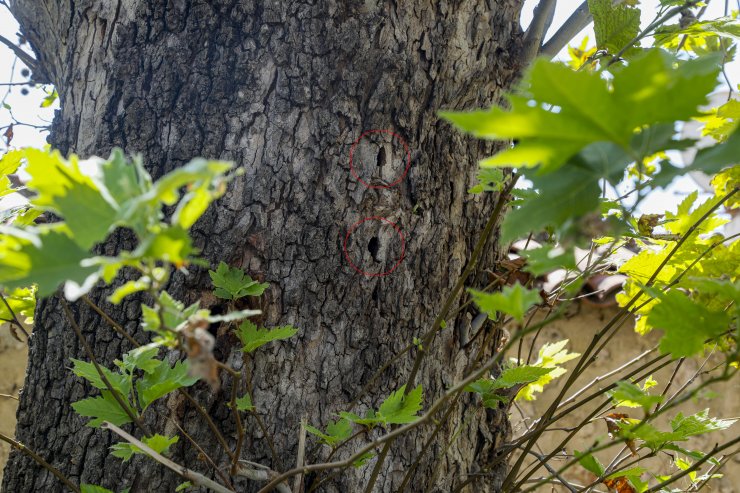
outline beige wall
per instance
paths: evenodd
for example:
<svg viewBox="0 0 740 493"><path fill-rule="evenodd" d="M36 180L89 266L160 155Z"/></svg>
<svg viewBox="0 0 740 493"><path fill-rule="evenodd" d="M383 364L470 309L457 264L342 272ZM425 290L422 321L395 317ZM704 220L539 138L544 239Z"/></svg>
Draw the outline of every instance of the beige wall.
<svg viewBox="0 0 740 493"><path fill-rule="evenodd" d="M567 319L561 319L544 329L537 341L535 351L545 342L553 342L566 338L570 340L569 350L582 353L591 341L593 335L617 312L616 308L603 309L583 304L575 308ZM616 368L657 344L659 337L658 332L642 337L635 333L631 321L622 327L597 360L573 386L576 390L591 382L595 377ZM677 411L668 411L666 420L658 421L662 429L670 430L666 422L680 410L686 415L709 407L711 417L735 417L740 415L740 398L738 394L738 381L731 382L711 387L718 394L713 400L704 395L693 402L685 402ZM604 419L597 419L584 427L565 448L568 454L572 453L574 449L584 450L593 445L595 439L600 438L602 443L609 440ZM710 481L708 491L729 493L740 492L740 453L723 468L724 479ZM535 418L541 416L567 378L567 373L554 383L534 402L516 401L527 416ZM722 432L716 432L684 443L685 448L708 451L715 444L737 436L740 432L740 422ZM696 373L702 361L686 361L678 371L669 395L682 385ZM552 431L544 434L537 444L540 450L548 453L562 441L567 434L563 431ZM665 474L674 473L678 471L666 454L641 465L651 470L660 461L660 471ZM576 466L564 477L580 484L589 484L596 478L580 466ZM585 406L587 412L582 408L563 419L557 426L566 428L578 425L593 407ZM672 364L653 375L659 383L651 392L661 393L676 365ZM521 434L525 428L519 411L512 406L512 420L515 432ZM622 447L614 447L597 454L604 465L608 464ZM642 418L642 410L621 407L612 412L628 413L631 417ZM611 379L591 387L587 394L611 383ZM718 358L710 358L705 370L718 362ZM561 459L552 462L553 467L561 467L565 462ZM578 360L574 360L565 364L566 368L573 368ZM688 482L678 482L673 487L688 487ZM606 486L600 485L598 491L606 491ZM553 491L551 486L539 491ZM545 476L543 469L535 475ZM554 491L569 491L563 487ZM699 376L697 382L707 376Z"/></svg>
<svg viewBox="0 0 740 493"><path fill-rule="evenodd" d="M0 328L0 394L17 396L24 380L27 358L27 346L17 341L11 336L7 325L2 324ZM17 401L8 397L0 396L0 432L10 436L14 435L16 417ZM0 441L0 481L2 481L2 470L7 459L10 447L7 443Z"/></svg>

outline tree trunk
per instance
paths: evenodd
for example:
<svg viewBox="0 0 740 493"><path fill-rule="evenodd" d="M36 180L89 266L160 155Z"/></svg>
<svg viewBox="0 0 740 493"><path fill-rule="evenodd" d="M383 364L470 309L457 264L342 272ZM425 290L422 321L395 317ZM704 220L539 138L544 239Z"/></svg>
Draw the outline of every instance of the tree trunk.
<svg viewBox="0 0 740 493"><path fill-rule="evenodd" d="M322 427L349 404L378 369L428 328L464 267L492 206L491 198L467 194L476 173L476 161L493 149L461 135L435 115L439 109L470 109L494 104L520 74L519 0L365 1L171 0L167 1L15 0L12 7L41 62L37 77L48 77L60 93L61 107L52 125L51 144L65 153L106 155L114 145L141 155L155 177L197 156L234 160L246 172L194 227L196 242L213 266L221 259L271 284L263 302L265 325L291 323L301 330L293 339L261 348L252 359L242 360L235 338L227 333L218 339L217 357L252 376L254 402L274 443L277 458L253 417L246 418L247 437L242 458L282 471L294 466L301 418ZM18 413L17 437L76 482L99 484L118 491L172 491L182 480L143 456L122 464L107 448L118 440L108 432L86 427L69 405L92 391L68 370L70 357L87 358L54 298L39 303L26 381ZM504 412L481 411L464 395L421 460L407 491L449 491L491 461L509 429ZM476 350L475 344L462 350L460 340L471 315L464 312L433 342L420 372L425 408L460 377ZM395 491L435 427L428 424L391 446L374 491ZM14 453L4 473L3 492L63 491L58 480L19 453ZM228 459L192 405L175 396L157 409L188 431L221 466ZM129 347L98 316L76 303L76 314L98 358L108 363ZM360 413L406 383L416 350L391 365L352 411ZM222 374L222 389L215 394L202 383L192 390L233 446L235 429L226 404L232 383ZM185 301L217 308L205 269L193 268L188 276L177 277L170 291ZM376 461L323 482L317 491L363 491ZM103 303L109 313L142 341L137 300L115 307ZM182 437L172 456L182 464L216 477ZM501 464L468 491L497 491L506 465ZM329 453L309 438L306 462L323 462ZM177 433L171 422L152 412L146 418L157 429ZM238 491L255 491L260 484L244 479L235 482ZM122 235L102 248L132 247ZM344 458L369 438L363 437L337 455ZM307 487L326 477L324 473L304 478ZM375 128L393 131L371 133L352 147L362 133ZM488 245L488 261L496 256L495 245ZM411 167L403 177L407 156Z"/></svg>

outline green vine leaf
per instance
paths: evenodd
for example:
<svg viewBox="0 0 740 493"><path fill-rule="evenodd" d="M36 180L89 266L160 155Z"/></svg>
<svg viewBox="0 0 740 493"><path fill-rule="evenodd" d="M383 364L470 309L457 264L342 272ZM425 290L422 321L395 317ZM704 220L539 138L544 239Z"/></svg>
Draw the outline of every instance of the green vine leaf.
<svg viewBox="0 0 740 493"><path fill-rule="evenodd" d="M145 373L141 379L137 380L136 387L139 398L139 403L143 411L156 400L179 388L193 385L199 379L189 375L187 363L178 360L172 368L166 361L160 361L157 367L153 369L150 373Z"/></svg>
<svg viewBox="0 0 740 493"><path fill-rule="evenodd" d="M243 345L242 351L247 352L251 352L264 345L277 340L283 340L288 339L297 333L299 330L290 325L281 326L270 329L262 328L258 328L252 321L246 320L237 328L236 333Z"/></svg>
<svg viewBox="0 0 740 493"><path fill-rule="evenodd" d="M598 48L605 50L612 54L617 54L624 46L629 46L640 30L640 9L625 3L615 3L610 0L588 0L589 10L594 20L594 31Z"/></svg>
<svg viewBox="0 0 740 493"><path fill-rule="evenodd" d="M472 289L468 290L477 306L491 318L495 320L499 312L510 315L520 323L524 321L524 316L530 308L542 300L537 290L531 290L524 287L521 284L517 283L512 286L505 286L500 292L492 293L488 293Z"/></svg>
<svg viewBox="0 0 740 493"><path fill-rule="evenodd" d="M422 388L421 384L405 395L404 394L406 387L404 384L402 387L388 396L380 406L377 414L382 419L385 424L404 424L416 421L418 413L422 406Z"/></svg>
<svg viewBox="0 0 740 493"><path fill-rule="evenodd" d="M156 452L162 455L168 455L170 447L180 441L178 436L169 437L158 434L148 437L143 437L142 442ZM112 455L121 459L125 462L129 460L136 454L148 455L148 453L133 444L126 442L119 442L110 447L112 451Z"/></svg>
<svg viewBox="0 0 740 493"><path fill-rule="evenodd" d="M332 448L342 442L348 439L352 434L352 423L348 420L342 418L330 423L326 428L326 432L325 433L313 426L309 425L305 425L306 431L316 436L324 443Z"/></svg>
<svg viewBox="0 0 740 493"><path fill-rule="evenodd" d="M72 407L80 416L93 418L86 425L97 428L105 421L110 422L118 426L131 422L129 415L121 407L111 393L107 390L101 390L101 397L91 397L72 403Z"/></svg>
<svg viewBox="0 0 740 493"><path fill-rule="evenodd" d="M214 294L221 299L234 300L249 296L261 296L269 286L269 283L260 283L244 273L244 271L238 268L232 268L222 261L219 265L216 271L210 270L208 271L215 289Z"/></svg>

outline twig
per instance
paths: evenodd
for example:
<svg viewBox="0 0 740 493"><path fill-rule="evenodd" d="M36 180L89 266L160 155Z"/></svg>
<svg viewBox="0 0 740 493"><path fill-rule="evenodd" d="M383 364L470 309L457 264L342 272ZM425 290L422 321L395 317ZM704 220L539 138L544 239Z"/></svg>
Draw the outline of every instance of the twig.
<svg viewBox="0 0 740 493"><path fill-rule="evenodd" d="M40 456L21 443L6 435L0 432L0 440L4 441L24 454L28 456L50 472L67 486L71 490L76 493L80 493L80 489L60 472L59 470L50 464Z"/></svg>
<svg viewBox="0 0 740 493"><path fill-rule="evenodd" d="M188 480L194 484L208 488L219 493L234 493L234 491L197 472L191 470L174 462L158 453L145 444L112 423L106 421L101 424L101 428L110 430L138 448L142 450L153 459Z"/></svg>
<svg viewBox="0 0 740 493"><path fill-rule="evenodd" d="M0 35L0 42L9 48L27 67L33 71L35 71L37 66L37 61L27 53L21 48L6 38Z"/></svg>
<svg viewBox="0 0 740 493"><path fill-rule="evenodd" d="M589 10L588 3L589 2L585 1L579 5L571 15L558 30L541 48L540 54L550 58L555 57L560 51L564 47L581 31L589 25L593 20L593 18Z"/></svg>
<svg viewBox="0 0 740 493"><path fill-rule="evenodd" d="M151 432L141 419L131 408L121 395L119 391L112 385L97 361L91 347L82 333L80 328L75 319L64 297L60 295L59 299L66 316L72 326L88 357L91 361L100 377L120 407L127 415L132 422L147 436L152 436Z"/></svg>
<svg viewBox="0 0 740 493"><path fill-rule="evenodd" d="M531 450L527 452L535 457L536 457L539 462L566 488L573 493L578 493L578 491L575 487L571 485L556 471L545 461L543 456Z"/></svg>
<svg viewBox="0 0 740 493"><path fill-rule="evenodd" d="M216 473L229 488L234 489L233 485L229 479L220 469L215 463L214 461L206 452L195 440L192 436L188 434L176 420L169 416L165 416L158 412L157 413L160 417L169 421L175 426L198 451L213 468Z"/></svg>
<svg viewBox="0 0 740 493"><path fill-rule="evenodd" d="M296 468L300 468L304 465L306 436L306 417L304 416L301 420L299 434L298 448L296 462ZM300 493L303 476L302 474L297 474L294 479L293 493Z"/></svg>
<svg viewBox="0 0 740 493"><path fill-rule="evenodd" d="M528 62L534 59L537 55L542 45L542 41L552 21L557 1L558 0L541 0L535 8L532 20L524 35L524 59Z"/></svg>
<svg viewBox="0 0 740 493"><path fill-rule="evenodd" d="M0 397L13 399L19 401L19 398L16 396L15 396L8 394L0 393Z"/></svg>
<svg viewBox="0 0 740 493"><path fill-rule="evenodd" d="M684 470L683 470L667 479L659 484L652 487L645 492L647 493L652 493L660 491L665 487L683 477L700 468L701 465L706 462L716 454L740 442L740 436L720 446L718 444L709 452L691 466Z"/></svg>
<svg viewBox="0 0 740 493"><path fill-rule="evenodd" d="M244 460L239 460L239 467L236 473L238 475L256 481L268 481L278 475L278 473L260 464L259 464ZM292 493L286 482L282 482L275 487L281 493ZM248 468L243 464L247 464L258 468L256 469Z"/></svg>

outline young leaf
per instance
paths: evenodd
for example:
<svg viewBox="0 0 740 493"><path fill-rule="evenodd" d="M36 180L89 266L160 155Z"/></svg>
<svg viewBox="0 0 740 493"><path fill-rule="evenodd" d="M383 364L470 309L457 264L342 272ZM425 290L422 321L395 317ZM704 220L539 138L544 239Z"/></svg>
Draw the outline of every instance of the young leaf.
<svg viewBox="0 0 740 493"><path fill-rule="evenodd" d="M142 378L138 380L136 386L139 399L139 403L143 411L153 402L159 398L181 387L187 387L194 384L198 379L189 375L187 364L179 361L172 367L165 361L160 361L158 366L150 373L146 373Z"/></svg>
<svg viewBox="0 0 740 493"><path fill-rule="evenodd" d="M534 394L543 391L545 386L555 379L565 374L567 370L560 365L581 355L578 353L569 353L565 347L569 342L568 338L554 343L547 343L542 346L538 353L538 360L531 366L551 370L541 376L535 381L524 386L516 396L517 399L532 400L536 399Z"/></svg>
<svg viewBox="0 0 740 493"><path fill-rule="evenodd" d="M14 315L21 321L29 324L33 324L33 317L36 304L36 299L35 295L36 291L35 287L25 288L20 287L9 291L4 290L0 287L0 291L8 304L0 302L0 319L12 320Z"/></svg>
<svg viewBox="0 0 740 493"><path fill-rule="evenodd" d="M594 30L598 48L605 50L614 55L618 53L622 48L627 47L638 34L640 27L640 9L625 3L616 4L609 0L588 0L588 6L594 20Z"/></svg>
<svg viewBox="0 0 740 493"><path fill-rule="evenodd" d="M674 358L692 356L702 351L705 340L716 336L726 331L731 319L725 311L712 311L705 306L695 302L686 295L677 290L671 290L665 293L659 290L651 288L645 288L647 292L661 301L648 313L648 324L664 331L660 344L660 348L663 353L670 353Z"/></svg>
<svg viewBox="0 0 740 493"><path fill-rule="evenodd" d="M157 434L150 437L143 437L142 442L161 455L167 455L169 451L170 446L178 442L179 436L168 437ZM142 454L147 455L147 453L135 445L127 442L119 442L110 447L112 451L111 453L113 456L121 458L125 462L129 460L135 454Z"/></svg>
<svg viewBox="0 0 740 493"><path fill-rule="evenodd" d="M616 388L609 392L616 406L635 407L642 407L646 412L656 404L662 402L663 398L661 395L651 395L641 389L635 384L625 381L620 381L616 383Z"/></svg>
<svg viewBox="0 0 740 493"><path fill-rule="evenodd" d="M604 474L605 468L596 457L589 453L584 454L578 450L574 450L574 455L578 458L580 465L598 477L600 477Z"/></svg>
<svg viewBox="0 0 740 493"><path fill-rule="evenodd" d="M47 228L22 231L9 228L4 229L0 235L0 283L9 289L37 284L38 296L43 298L53 293L62 282L72 282L90 289L96 280L94 267L82 267L82 261L88 257L88 253L73 242L60 228Z"/></svg>
<svg viewBox="0 0 740 493"><path fill-rule="evenodd" d="M229 267L226 263L221 261L216 271L209 270L209 274L215 289L214 294L221 299L233 300L248 296L260 296L269 287L269 283L260 283L244 273L241 269Z"/></svg>
<svg viewBox="0 0 740 493"><path fill-rule="evenodd" d="M405 385L396 391L390 394L380 406L377 414L382 419L385 424L404 424L416 421L418 412L421 408L422 396L422 386L420 385L404 396L405 389Z"/></svg>
<svg viewBox="0 0 740 493"><path fill-rule="evenodd" d="M96 388L102 390L108 390L108 388L98 372L94 364L71 358L74 365L72 370L76 375L85 379ZM127 396L130 392L132 383L130 376L112 372L107 368L100 366L101 370L112 387L122 395Z"/></svg>
<svg viewBox="0 0 740 493"><path fill-rule="evenodd" d="M538 291L524 288L521 284L517 283L512 286L505 286L501 292L489 293L472 289L468 290L471 294L477 306L484 312L488 313L491 318L495 318L498 312L502 312L510 315L519 322L523 322L525 313L534 305L541 301L541 298Z"/></svg>
<svg viewBox="0 0 740 493"><path fill-rule="evenodd" d="M496 408L499 402L508 402L511 396L515 396L524 385L537 381L555 369L525 365L505 368L501 373L498 378L492 379L480 379L467 386L465 390L469 392L475 392L481 395L485 407ZM513 391L505 392L501 392L508 389L513 389Z"/></svg>
<svg viewBox="0 0 740 493"><path fill-rule="evenodd" d="M305 426L308 432L320 438L322 442L332 447L340 443L349 438L352 434L352 426L350 421L346 419L341 419L330 423L327 427L325 433L310 425Z"/></svg>
<svg viewBox="0 0 740 493"><path fill-rule="evenodd" d="M80 486L81 493L115 493L113 491L103 487L95 485L82 483Z"/></svg>
<svg viewBox="0 0 740 493"><path fill-rule="evenodd" d="M251 397L248 393L236 399L236 405L238 410L243 411L253 411L255 408L252 402Z"/></svg>
<svg viewBox="0 0 740 493"><path fill-rule="evenodd" d="M289 338L296 334L299 330L290 325L281 326L271 329L259 328L249 320L245 320L236 331L237 335L242 343L244 352L251 352L264 345L277 340L284 340Z"/></svg>
<svg viewBox="0 0 740 493"><path fill-rule="evenodd" d="M82 416L94 418L86 424L92 427L99 427L105 420L119 426L131 422L131 419L124 409L122 409L116 400L109 391L103 390L100 397L91 397L72 403L73 409Z"/></svg>

